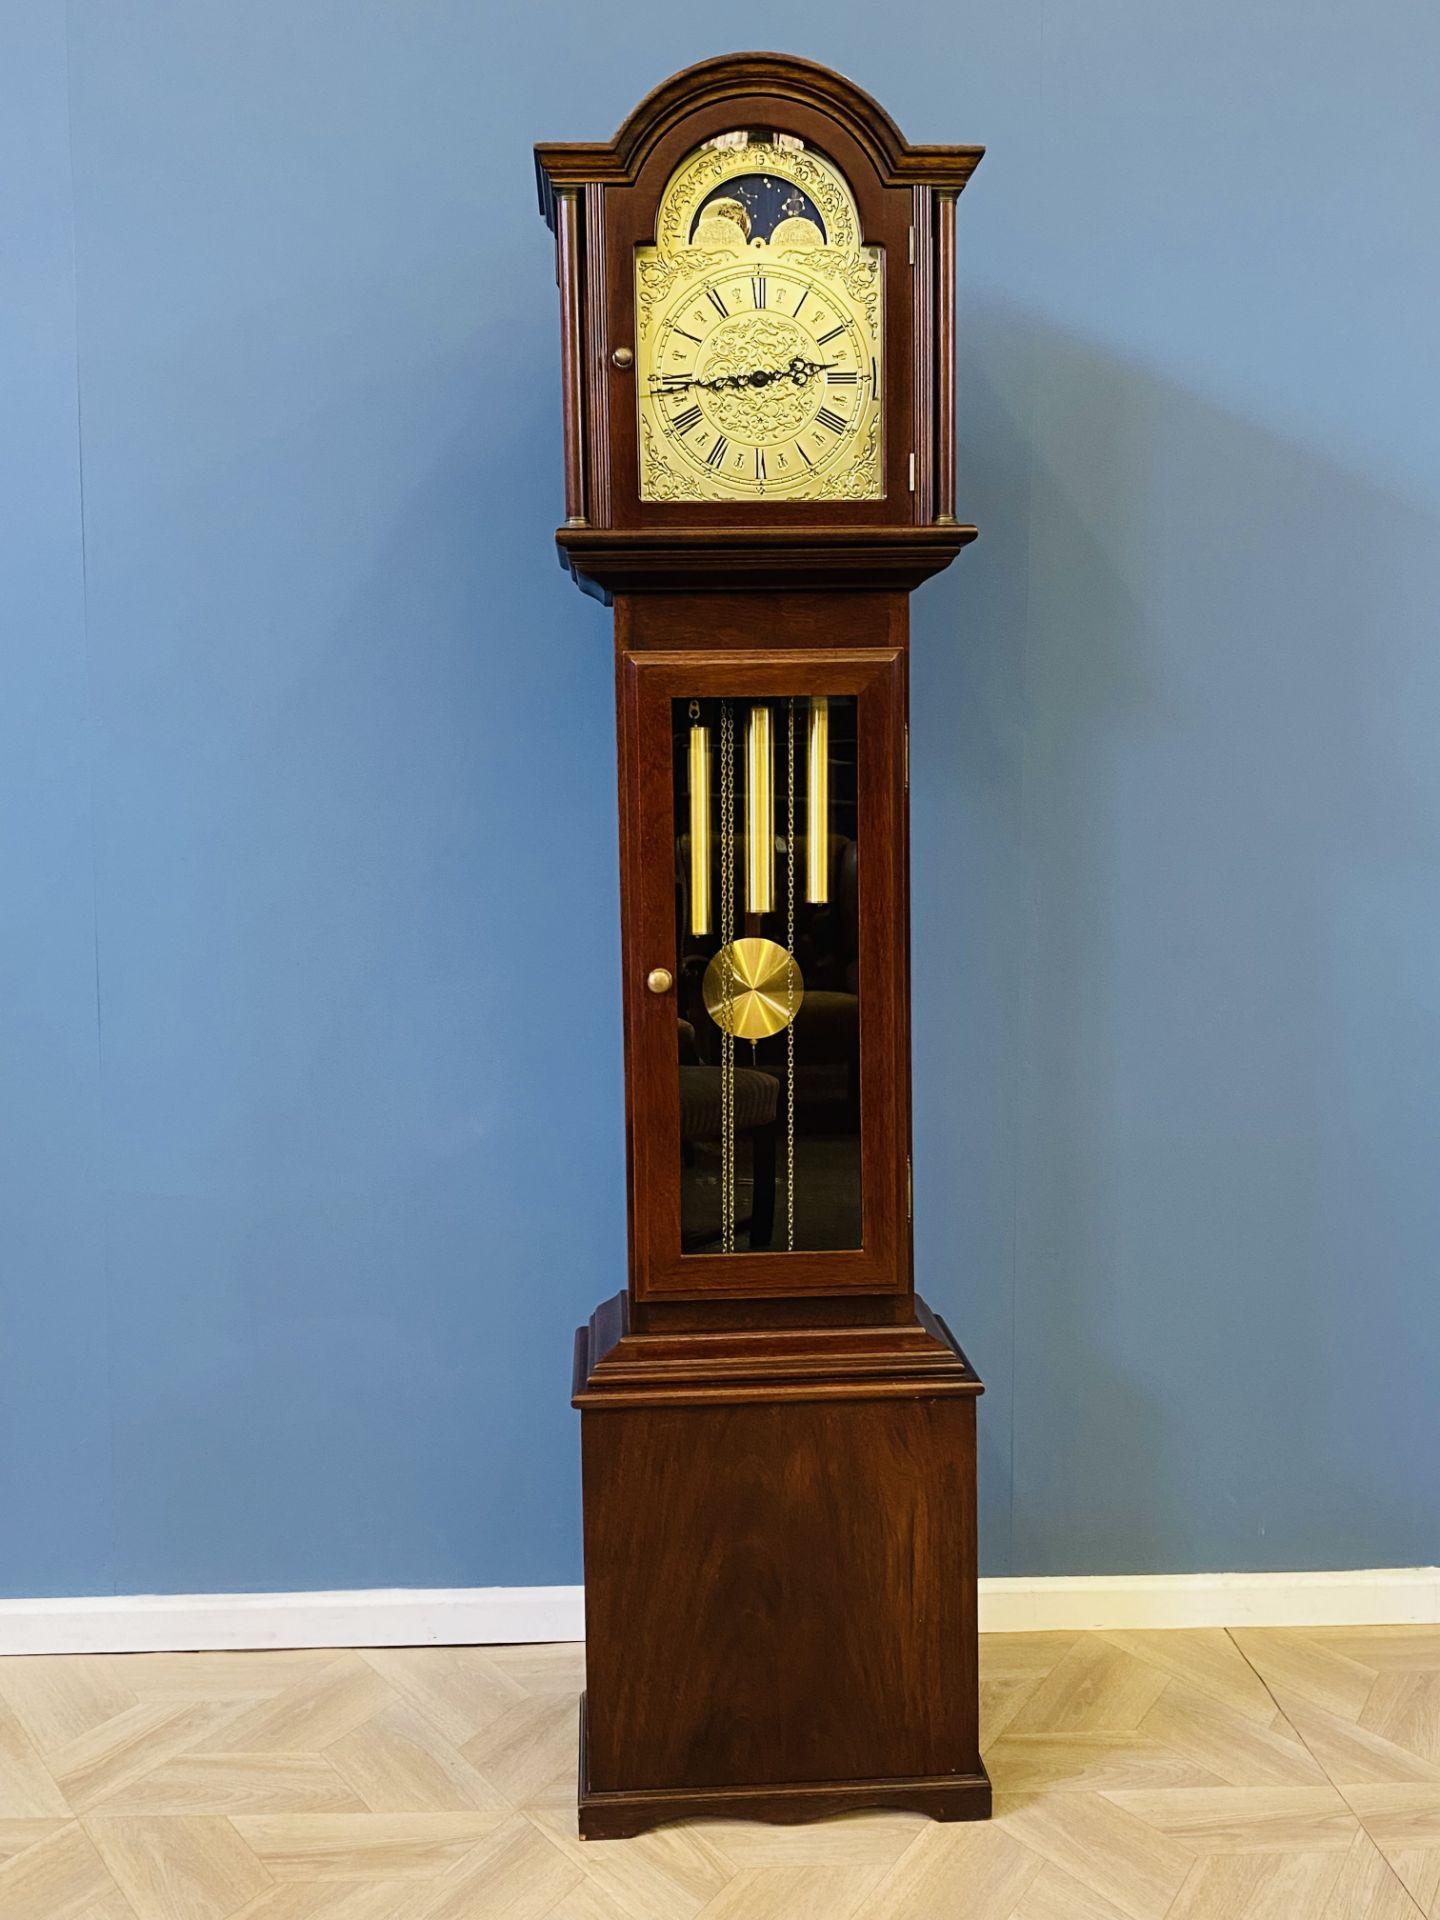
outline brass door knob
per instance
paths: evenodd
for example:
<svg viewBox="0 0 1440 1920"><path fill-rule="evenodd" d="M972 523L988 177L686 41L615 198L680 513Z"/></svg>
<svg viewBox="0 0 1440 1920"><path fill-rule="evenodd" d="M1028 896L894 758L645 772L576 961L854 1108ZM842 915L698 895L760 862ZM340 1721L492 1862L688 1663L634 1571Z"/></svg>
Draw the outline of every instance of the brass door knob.
<svg viewBox="0 0 1440 1920"><path fill-rule="evenodd" d="M656 995L666 994L674 984L672 973L667 968L659 967L648 972L646 984L649 990Z"/></svg>
<svg viewBox="0 0 1440 1920"><path fill-rule="evenodd" d="M611 355L612 365L618 370L627 370L634 364L634 354L630 348L621 346L614 349Z"/></svg>

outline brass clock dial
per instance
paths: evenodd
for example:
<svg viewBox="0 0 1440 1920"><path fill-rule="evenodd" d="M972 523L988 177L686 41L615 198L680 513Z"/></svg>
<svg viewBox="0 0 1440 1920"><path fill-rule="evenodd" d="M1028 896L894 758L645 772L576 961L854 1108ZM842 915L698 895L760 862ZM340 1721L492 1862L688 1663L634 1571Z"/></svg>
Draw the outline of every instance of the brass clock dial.
<svg viewBox="0 0 1440 1920"><path fill-rule="evenodd" d="M644 414L653 444L711 497L816 497L816 486L851 472L877 428L878 357L861 309L834 280L807 271L792 258L781 267L755 251L732 259L681 287L648 330L640 370Z"/></svg>
<svg viewBox="0 0 1440 1920"><path fill-rule="evenodd" d="M862 246L855 204L843 177L825 157L776 136L735 135L707 145L682 163L661 197L655 245L638 249L636 266L637 374L642 499L662 501L869 500L884 497L882 378L882 263L878 249Z"/></svg>

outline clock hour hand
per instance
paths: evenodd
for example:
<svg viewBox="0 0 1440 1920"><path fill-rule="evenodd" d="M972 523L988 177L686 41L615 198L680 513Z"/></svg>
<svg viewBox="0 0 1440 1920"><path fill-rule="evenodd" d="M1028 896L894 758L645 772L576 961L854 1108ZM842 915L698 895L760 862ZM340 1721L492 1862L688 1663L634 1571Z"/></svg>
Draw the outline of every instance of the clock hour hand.
<svg viewBox="0 0 1440 1920"><path fill-rule="evenodd" d="M784 373L778 377L788 377L798 386L804 386L812 377L820 372L829 370L839 363L819 363L806 360L796 355L790 362Z"/></svg>

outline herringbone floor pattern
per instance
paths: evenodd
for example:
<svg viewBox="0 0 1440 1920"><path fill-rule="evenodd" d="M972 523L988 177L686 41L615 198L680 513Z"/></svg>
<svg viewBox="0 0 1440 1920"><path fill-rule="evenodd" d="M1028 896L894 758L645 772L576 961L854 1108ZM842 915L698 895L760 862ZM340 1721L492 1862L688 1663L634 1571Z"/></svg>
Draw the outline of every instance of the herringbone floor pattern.
<svg viewBox="0 0 1440 1920"><path fill-rule="evenodd" d="M740 1823L690 1824L625 1842L578 1844L573 1815L575 1716L584 1655L578 1647L17 1658L0 1661L0 1915L6 1920L1419 1920L1440 1920L1440 1629L1384 1629L989 1636L982 1644L984 1722L998 1815L991 1824L940 1826L912 1816L870 1815L788 1830Z"/></svg>

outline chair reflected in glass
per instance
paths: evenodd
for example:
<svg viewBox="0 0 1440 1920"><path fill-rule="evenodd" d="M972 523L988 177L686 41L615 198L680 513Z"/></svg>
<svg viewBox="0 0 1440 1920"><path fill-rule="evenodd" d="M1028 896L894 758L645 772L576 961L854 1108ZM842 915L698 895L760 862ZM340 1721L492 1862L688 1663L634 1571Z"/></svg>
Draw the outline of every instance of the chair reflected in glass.
<svg viewBox="0 0 1440 1920"><path fill-rule="evenodd" d="M683 1019L679 1021L682 1244L686 1252L700 1252L719 1243L722 1235L718 1162L724 1130L720 1067L701 1062L694 1025ZM750 1143L751 1199L750 1212L735 1221L737 1232L746 1235L750 1248L769 1247L774 1229L780 1082L771 1072L738 1066L734 1073L734 1130L737 1140Z"/></svg>

